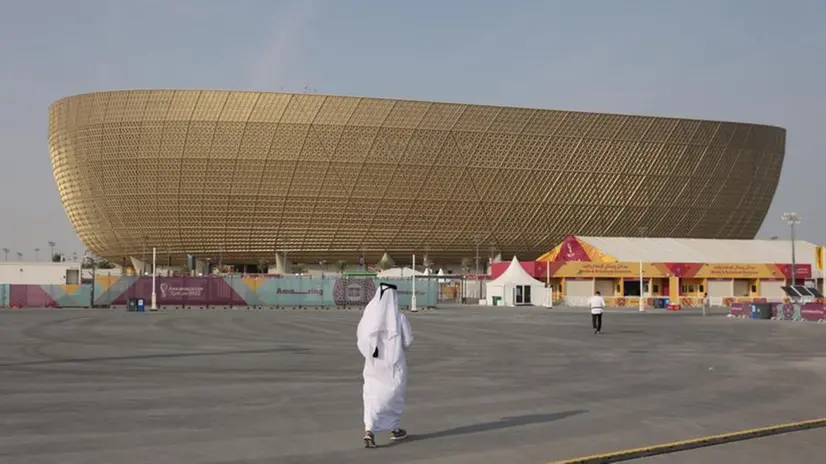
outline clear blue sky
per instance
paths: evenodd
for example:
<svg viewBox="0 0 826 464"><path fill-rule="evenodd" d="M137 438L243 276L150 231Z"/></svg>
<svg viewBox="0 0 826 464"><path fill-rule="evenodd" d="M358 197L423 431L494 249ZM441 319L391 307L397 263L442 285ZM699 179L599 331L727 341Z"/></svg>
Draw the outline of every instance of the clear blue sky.
<svg viewBox="0 0 826 464"><path fill-rule="evenodd" d="M210 88L299 91L308 83L320 93L391 97L760 122L788 128L787 154L779 189L760 236L788 235L780 214L793 210L802 214L801 237L820 243L826 242L826 214L821 206L826 195L823 174L826 161L826 0L693 0L526 0L522 1L418 0L315 0L294 1L262 0L71 0L0 2L0 219L0 245L33 257L32 249L54 239L65 252L84 251L62 209L51 173L46 140L47 106L55 99L82 92L129 88Z"/></svg>

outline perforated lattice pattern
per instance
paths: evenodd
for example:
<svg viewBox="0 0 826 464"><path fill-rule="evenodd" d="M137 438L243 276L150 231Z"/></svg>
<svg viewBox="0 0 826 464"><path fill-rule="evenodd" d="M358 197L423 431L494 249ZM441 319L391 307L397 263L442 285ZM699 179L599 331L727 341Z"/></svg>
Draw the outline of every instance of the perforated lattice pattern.
<svg viewBox="0 0 826 464"><path fill-rule="evenodd" d="M109 92L74 96L56 102L49 109L49 146L55 179L66 210L82 241L93 251L114 260L155 248L181 262L185 253L251 263L285 249L298 261L354 259L364 250L373 262L386 250L400 263L412 252L427 251L435 261L452 262L475 255L477 241L483 255L491 248L529 259L551 248L566 234L594 236L635 236L643 225L649 236L752 239L760 227L775 191L784 157L785 131L779 128L746 124L529 109L300 94L161 90Z"/></svg>

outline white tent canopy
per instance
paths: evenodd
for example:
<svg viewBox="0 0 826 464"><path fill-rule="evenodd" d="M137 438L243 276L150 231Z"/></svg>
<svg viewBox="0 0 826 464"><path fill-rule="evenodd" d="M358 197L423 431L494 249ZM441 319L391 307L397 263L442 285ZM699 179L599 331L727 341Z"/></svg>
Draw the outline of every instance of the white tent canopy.
<svg viewBox="0 0 826 464"><path fill-rule="evenodd" d="M547 306L548 292L544 283L532 277L522 266L515 255L509 266L500 276L486 284L487 304L492 306L494 297L500 298L502 305L507 306L528 305Z"/></svg>
<svg viewBox="0 0 826 464"><path fill-rule="evenodd" d="M440 268L437 273L438 276L442 276L446 275L443 269ZM438 279L438 283L440 284L445 283L448 281L445 279Z"/></svg>
<svg viewBox="0 0 826 464"><path fill-rule="evenodd" d="M640 260L648 262L725 263L756 263L760 264L769 263L783 264L790 263L792 246L790 240L765 240L711 239L603 237L577 236L577 239L589 244L621 262L635 262ZM796 263L814 265L815 245L807 241L795 240Z"/></svg>
<svg viewBox="0 0 826 464"><path fill-rule="evenodd" d="M414 276L420 276L425 274L408 267L402 268L394 268L382 271L376 275L380 278L410 278Z"/></svg>

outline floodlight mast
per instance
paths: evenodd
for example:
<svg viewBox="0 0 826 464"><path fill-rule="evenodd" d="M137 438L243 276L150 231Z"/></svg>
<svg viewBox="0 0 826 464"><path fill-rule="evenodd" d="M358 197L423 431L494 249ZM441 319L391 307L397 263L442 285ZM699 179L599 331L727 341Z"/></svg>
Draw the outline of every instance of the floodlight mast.
<svg viewBox="0 0 826 464"><path fill-rule="evenodd" d="M800 216L795 212L791 212L782 214L782 220L788 223L790 227L791 243L791 260L792 258L791 267L791 285L795 285L797 280L796 269L795 239L795 225L799 225L801 221Z"/></svg>

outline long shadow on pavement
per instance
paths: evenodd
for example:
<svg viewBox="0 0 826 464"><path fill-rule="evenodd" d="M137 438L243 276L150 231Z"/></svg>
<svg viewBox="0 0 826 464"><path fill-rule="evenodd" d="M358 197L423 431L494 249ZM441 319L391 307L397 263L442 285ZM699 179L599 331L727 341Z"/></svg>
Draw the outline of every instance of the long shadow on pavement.
<svg viewBox="0 0 826 464"><path fill-rule="evenodd" d="M415 441L456 436L498 430L514 427L545 423L556 421L584 413L589 412L586 410L573 410L556 413L527 415L511 417L505 417L497 421L483 423L457 427L440 431L423 434L410 434L409 438L404 441Z"/></svg>
<svg viewBox="0 0 826 464"><path fill-rule="evenodd" d="M160 359L212 356L221 356L251 354L263 354L283 352L295 354L311 352L308 348L292 347L282 347L278 348L253 350L208 351L202 352L167 353L134 355L102 357L70 358L54 359L5 363L0 363L0 368L56 364L79 363L92 363Z"/></svg>

